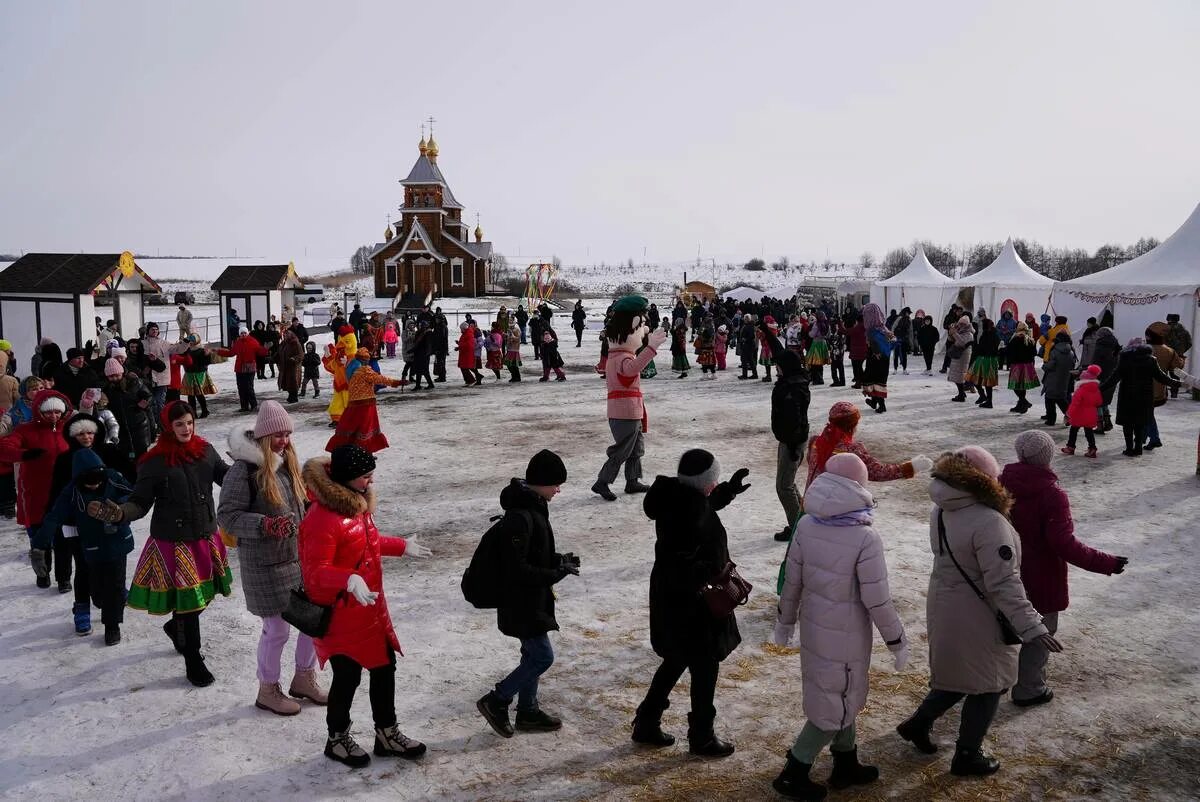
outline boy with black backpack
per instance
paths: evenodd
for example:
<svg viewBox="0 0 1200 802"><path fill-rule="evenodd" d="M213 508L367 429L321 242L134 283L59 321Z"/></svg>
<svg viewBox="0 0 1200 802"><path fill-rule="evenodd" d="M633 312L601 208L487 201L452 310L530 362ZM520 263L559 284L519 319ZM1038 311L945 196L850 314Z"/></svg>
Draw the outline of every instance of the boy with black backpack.
<svg viewBox="0 0 1200 802"><path fill-rule="evenodd" d="M500 503L506 514L485 535L463 579L464 596L478 607L496 606L498 629L504 634L521 640L520 665L476 703L479 711L498 734L507 738L515 733L507 711L514 697L518 699L514 729L538 733L561 729L561 720L540 709L537 694L540 676L553 664L553 653L547 633L559 628L554 615L554 593L551 587L569 574L579 574L579 559L572 554L557 554L547 504L558 493L567 476L565 465L556 453L542 449L530 459L523 481L516 478L501 492Z"/></svg>

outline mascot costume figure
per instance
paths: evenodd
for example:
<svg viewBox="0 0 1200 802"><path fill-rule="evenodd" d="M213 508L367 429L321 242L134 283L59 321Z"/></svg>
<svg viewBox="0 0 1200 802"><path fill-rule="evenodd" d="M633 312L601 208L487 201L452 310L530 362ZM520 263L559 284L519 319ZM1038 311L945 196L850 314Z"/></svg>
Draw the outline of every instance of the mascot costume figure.
<svg viewBox="0 0 1200 802"><path fill-rule="evenodd" d="M608 359L605 372L607 391L607 412L614 443L607 450L607 458L591 490L609 502L617 499L608 486L617 479L622 463L625 467L625 493L644 493L650 488L640 481L642 475L641 458L644 452L644 435L649 425L640 385L641 372L651 361L668 335L659 329L648 333L648 347L636 354L649 330L645 323L648 301L643 297L629 294L615 303L605 329L605 339L608 346Z"/></svg>

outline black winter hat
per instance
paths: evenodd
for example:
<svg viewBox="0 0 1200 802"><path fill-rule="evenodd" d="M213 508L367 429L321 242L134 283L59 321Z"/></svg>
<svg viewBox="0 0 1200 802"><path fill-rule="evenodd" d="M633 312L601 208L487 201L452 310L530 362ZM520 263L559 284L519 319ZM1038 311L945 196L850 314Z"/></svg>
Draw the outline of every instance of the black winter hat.
<svg viewBox="0 0 1200 802"><path fill-rule="evenodd" d="M804 364L802 359L799 354L794 351L789 350L785 350L774 357L781 374L787 376L798 375L804 371Z"/></svg>
<svg viewBox="0 0 1200 802"><path fill-rule="evenodd" d="M718 481L720 474L720 466L718 461L712 453L702 449L691 449L683 454L680 460L677 471L677 479L684 484L697 489L701 489Z"/></svg>
<svg viewBox="0 0 1200 802"><path fill-rule="evenodd" d="M372 454L359 446L351 444L337 446L331 453L330 478L343 485L376 469L376 460Z"/></svg>
<svg viewBox="0 0 1200 802"><path fill-rule="evenodd" d="M565 483L567 479L567 470L561 458L555 453L547 449L543 449L535 454L528 463L525 475L526 484L542 486L557 486Z"/></svg>
<svg viewBox="0 0 1200 802"><path fill-rule="evenodd" d="M77 347L72 347L67 349L65 358L69 361L74 358L86 356L83 350Z"/></svg>

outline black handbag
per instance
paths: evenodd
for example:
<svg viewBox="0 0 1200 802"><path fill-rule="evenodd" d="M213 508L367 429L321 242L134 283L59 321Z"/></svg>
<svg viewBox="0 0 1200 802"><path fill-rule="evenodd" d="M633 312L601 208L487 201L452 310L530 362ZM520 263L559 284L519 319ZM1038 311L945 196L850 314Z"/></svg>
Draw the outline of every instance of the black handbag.
<svg viewBox="0 0 1200 802"><path fill-rule="evenodd" d="M302 633L314 638L321 638L327 633L335 606L346 595L344 590L338 593L332 605L326 606L317 604L309 599L303 586L290 590L287 606L280 616ZM356 574L361 565L366 553L365 549L354 569Z"/></svg>
<svg viewBox="0 0 1200 802"><path fill-rule="evenodd" d="M940 547L949 555L957 570L978 598L991 608L990 604L985 596L963 570L955 558L949 546L942 512L939 508L938 517L938 527ZM1005 645L1019 645L1023 643L1015 629L1002 611L995 609L995 617L1001 632L1002 640Z"/></svg>
<svg viewBox="0 0 1200 802"><path fill-rule="evenodd" d="M316 638L323 637L328 630L333 611L333 606L325 606L314 603L308 597L305 591L303 587L290 590L287 608L280 614L283 619L304 634ZM339 600L342 594L338 594Z"/></svg>

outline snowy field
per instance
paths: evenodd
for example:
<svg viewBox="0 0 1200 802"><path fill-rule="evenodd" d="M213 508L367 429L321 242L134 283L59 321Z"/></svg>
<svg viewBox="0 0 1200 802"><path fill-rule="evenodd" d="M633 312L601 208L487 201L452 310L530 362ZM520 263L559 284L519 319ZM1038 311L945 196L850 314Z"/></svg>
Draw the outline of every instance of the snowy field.
<svg viewBox="0 0 1200 802"><path fill-rule="evenodd" d="M673 471L682 450L701 445L717 454L726 473L748 466L752 488L723 513L733 557L756 590L738 616L744 643L721 667L717 732L737 743L736 755L709 763L687 756L685 740L663 751L640 751L629 742L629 722L658 662L649 647L646 599L655 536L637 497L607 503L588 492L609 441L602 381L589 369L599 354L594 335L574 349L561 322L569 382L462 388L454 377L430 393L387 392L379 408L392 447L379 456L377 522L384 533L415 534L434 551L433 558L389 560L385 567L385 590L406 656L399 660L397 706L402 730L429 743L429 754L417 763L375 758L368 769L353 772L324 758L324 710L308 706L295 718L281 718L254 708L258 619L245 610L238 579L233 597L218 599L201 619L206 656L218 683L202 690L191 687L156 618L129 610L120 646L105 648L99 630L85 639L73 635L70 596L34 588L25 534L9 521L0 526L0 795L12 799L248 800L253 799L505 800L748 800L773 798L769 787L802 720L799 656L765 649L774 617L774 579L785 548L770 537L784 522L774 491L775 444L769 431L769 384L736 381L732 370L711 381L671 379L668 356L659 358L660 377L645 383L650 420L646 477ZM923 479L873 485L896 604L914 647L910 670L895 675L885 648L877 641L868 708L858 720L861 757L881 767L881 781L863 790L832 793L829 799L1034 799L1191 800L1200 797L1200 622L1195 585L1200 507L1195 463L1200 404L1179 400L1159 412L1164 448L1135 461L1120 456L1119 431L1101 439L1099 460L1059 457L1054 464L1072 500L1081 539L1131 559L1124 576L1106 577L1071 570L1071 605L1058 631L1066 652L1051 659L1052 704L1022 712L1004 701L986 746L1004 763L1000 774L978 781L951 779L947 768L959 717L952 712L934 730L942 752L923 757L892 732L927 689L924 599L931 560L926 523L930 504ZM517 662L517 643L496 632L493 612L474 610L461 597L458 580L506 482L542 446L556 449L568 464L569 482L550 509L559 549L582 555L582 574L557 585L560 632L551 637L558 660L542 681L541 702L566 721L562 732L501 739L478 716L473 703ZM895 376L886 416L865 411L859 437L877 457L896 461L978 442L1007 463L1016 433L1039 424L1036 412L1023 416L953 404L943 376ZM213 370L222 392L199 430L223 451L230 427L253 421L236 413L230 362ZM301 457L317 456L329 435L323 397L292 407ZM810 420L817 433L832 402L857 397L852 390L815 388ZM370 749L371 722L364 679L354 704L354 732ZM665 730L685 735L686 680L664 720ZM270 381L258 383L261 398L279 397ZM134 526L139 546L147 533L148 517ZM824 755L814 774L823 781L830 766ZM996 406L1011 406L1004 390Z"/></svg>

